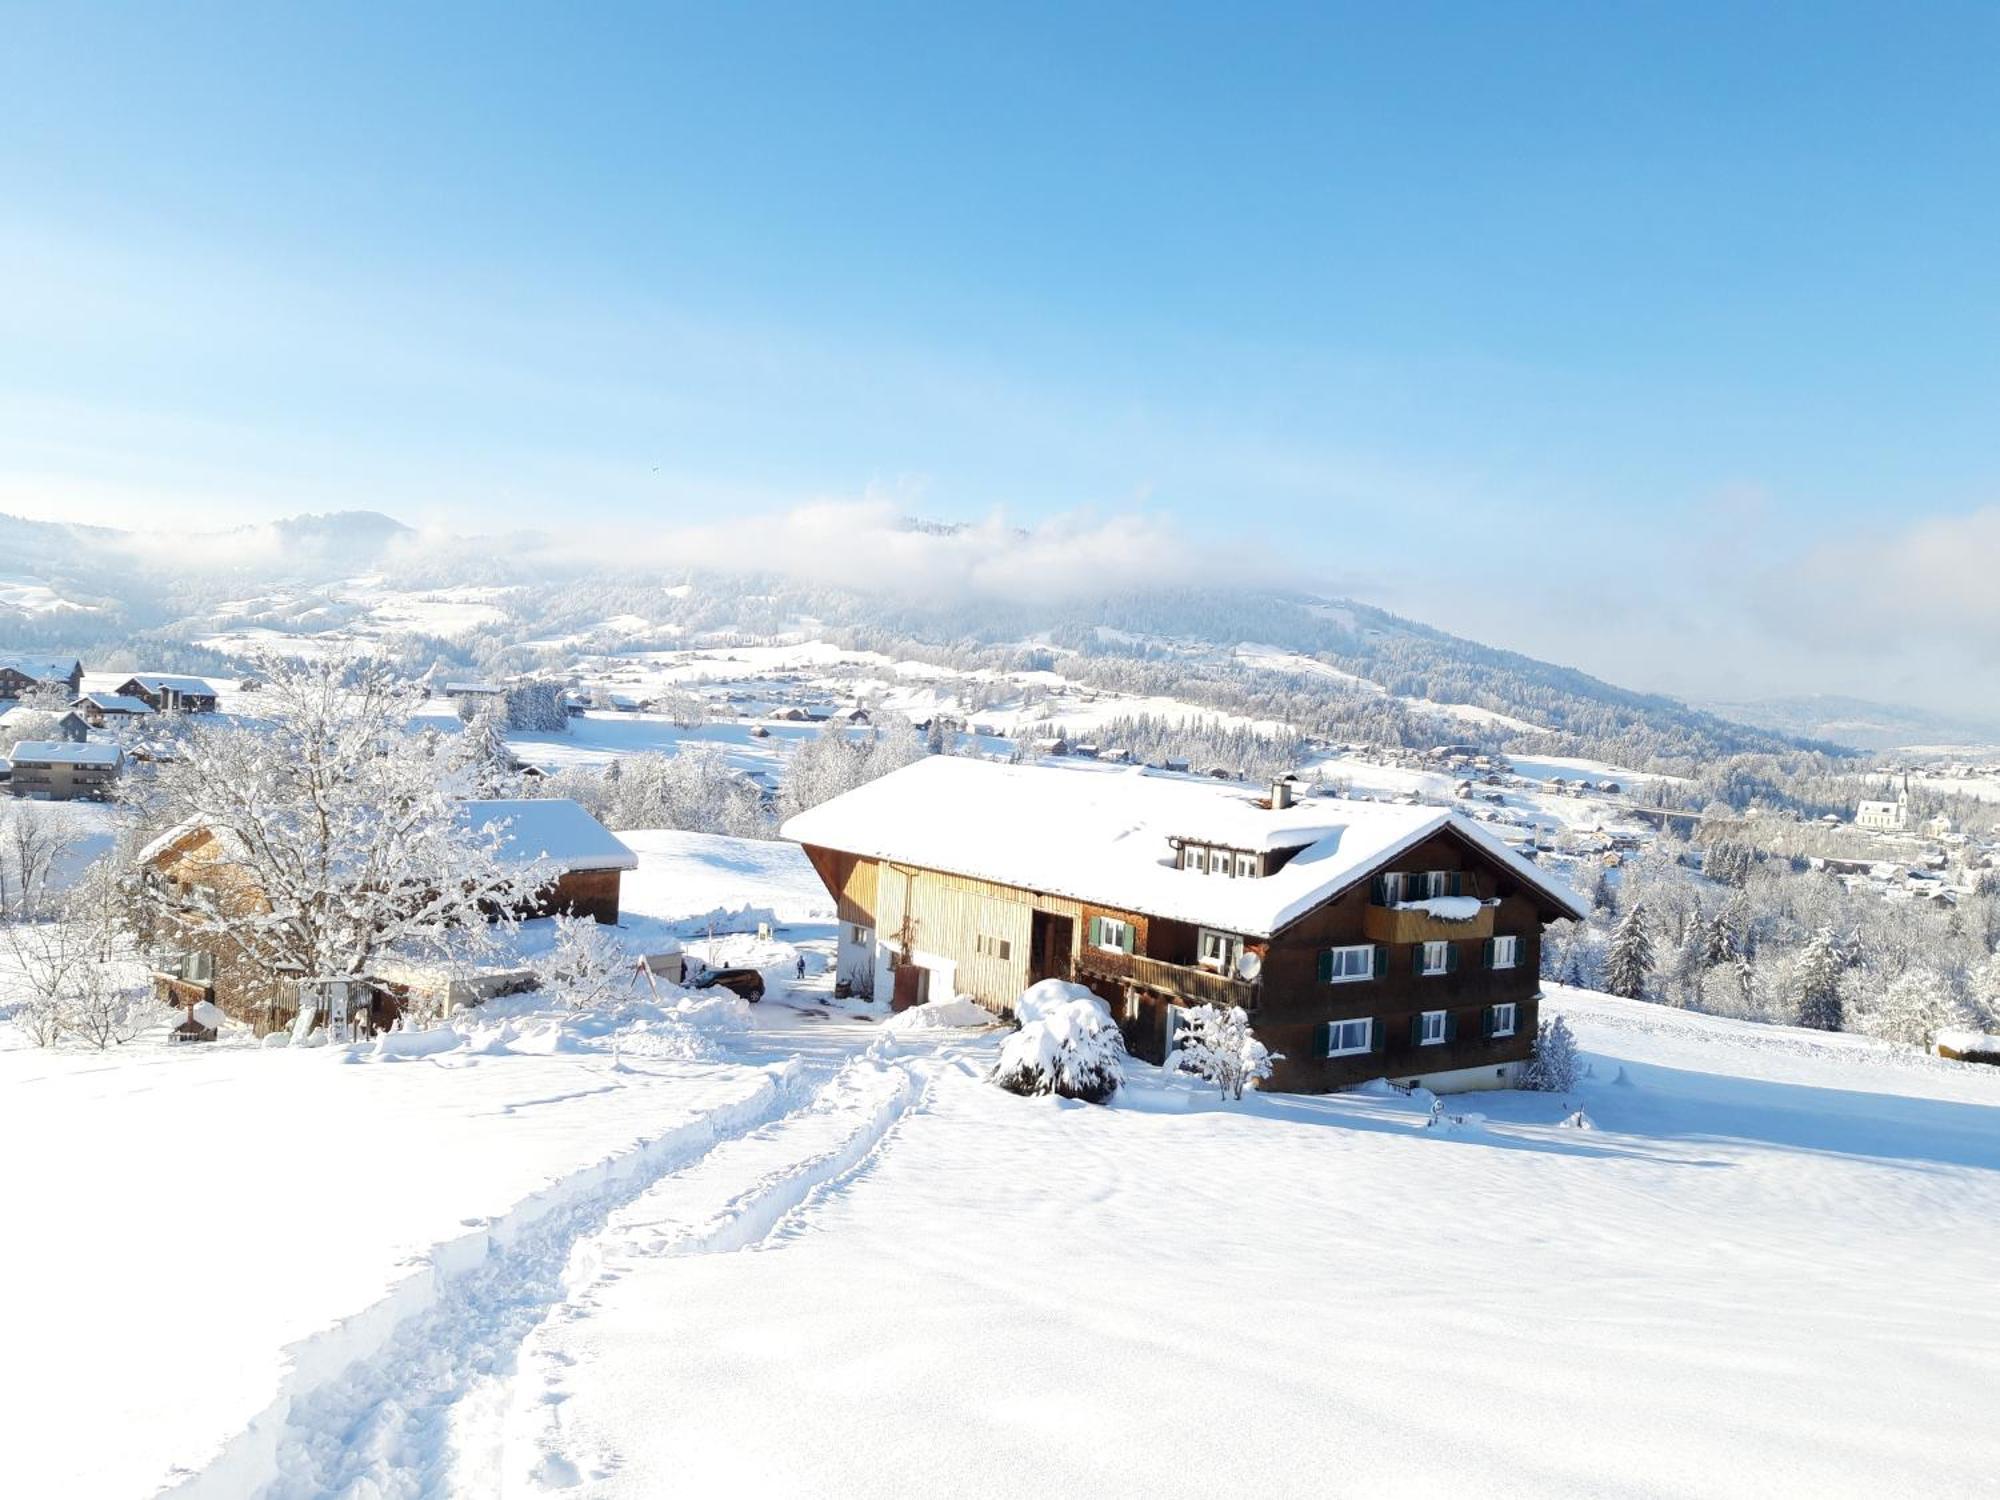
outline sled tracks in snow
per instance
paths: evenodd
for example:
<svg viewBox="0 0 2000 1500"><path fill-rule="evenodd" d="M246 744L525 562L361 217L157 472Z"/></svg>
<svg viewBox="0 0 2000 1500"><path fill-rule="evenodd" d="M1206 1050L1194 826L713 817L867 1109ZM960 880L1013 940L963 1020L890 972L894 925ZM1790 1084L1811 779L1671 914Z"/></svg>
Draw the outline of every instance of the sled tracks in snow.
<svg viewBox="0 0 2000 1500"><path fill-rule="evenodd" d="M279 1397L210 1464L169 1492L180 1500L254 1496L269 1500L391 1500L497 1493L507 1407L523 1345L543 1322L587 1312L593 1288L633 1260L754 1248L799 1218L871 1157L924 1091L915 1070L894 1060L864 1055L830 1074L811 1074L795 1060L776 1069L749 1095L607 1162L564 1179L482 1230L437 1248L427 1270L357 1317L292 1349L294 1367Z"/></svg>

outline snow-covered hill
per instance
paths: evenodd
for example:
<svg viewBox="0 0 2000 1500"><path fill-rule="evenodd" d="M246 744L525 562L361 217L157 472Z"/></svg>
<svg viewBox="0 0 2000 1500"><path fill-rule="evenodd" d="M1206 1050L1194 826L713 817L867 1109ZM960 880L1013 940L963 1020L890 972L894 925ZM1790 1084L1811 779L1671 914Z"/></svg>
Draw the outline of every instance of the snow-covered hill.
<svg viewBox="0 0 2000 1500"><path fill-rule="evenodd" d="M22 1494L247 1496L747 1493L820 1495L1303 1493L1337 1472L1342 1489L1519 1495L1978 1494L2000 1460L1989 1397L2000 1358L2000 1071L1928 1060L1869 1040L1742 1025L1557 989L1594 1071L1573 1094L1458 1096L1437 1128L1424 1101L1387 1092L1219 1103L1144 1067L1110 1109L1019 1099L984 1084L992 1033L917 1034L827 1017L812 983L673 1050L643 1008L622 1032L524 1016L416 1057L376 1049L0 1052L0 1126L11 1224L65 1230L0 1236L0 1271L18 1288L0 1399L10 1417L9 1488ZM734 858L723 843L647 850L662 916L689 869ZM797 869L728 870L741 892L781 912L804 894Z"/></svg>

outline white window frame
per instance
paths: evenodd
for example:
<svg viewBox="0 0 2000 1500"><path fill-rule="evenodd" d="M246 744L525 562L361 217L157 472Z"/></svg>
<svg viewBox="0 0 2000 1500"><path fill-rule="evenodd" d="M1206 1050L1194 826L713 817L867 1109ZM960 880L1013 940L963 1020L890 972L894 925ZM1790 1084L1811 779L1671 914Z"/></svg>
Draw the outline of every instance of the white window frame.
<svg viewBox="0 0 2000 1500"><path fill-rule="evenodd" d="M1166 1008L1165 1021L1165 1054L1170 1055L1175 1051L1178 1034L1184 1023L1186 1007L1169 1003Z"/></svg>
<svg viewBox="0 0 2000 1500"><path fill-rule="evenodd" d="M1201 928L1198 932L1198 961L1200 966L1226 974L1232 973L1243 949L1242 938L1235 934L1215 929ZM1209 950L1212 943L1222 951L1211 957Z"/></svg>
<svg viewBox="0 0 2000 1500"><path fill-rule="evenodd" d="M1257 878L1257 859L1254 854L1240 851L1234 855L1234 870L1236 878Z"/></svg>
<svg viewBox="0 0 2000 1500"><path fill-rule="evenodd" d="M1448 896L1450 892L1451 871L1426 871L1423 876L1423 889L1425 898L1436 898Z"/></svg>
<svg viewBox="0 0 2000 1500"><path fill-rule="evenodd" d="M1231 852L1225 849L1212 849L1210 853L1209 874L1233 879L1233 869Z"/></svg>
<svg viewBox="0 0 2000 1500"><path fill-rule="evenodd" d="M872 944L874 934L872 928L850 923L849 928L850 943L855 946L866 946Z"/></svg>
<svg viewBox="0 0 2000 1500"><path fill-rule="evenodd" d="M1496 935L1492 940L1492 968L1496 970L1510 970L1518 967L1520 939L1515 935Z"/></svg>
<svg viewBox="0 0 2000 1500"><path fill-rule="evenodd" d="M1331 1021L1329 1025L1326 1057L1333 1058L1366 1054L1372 1051L1373 1035L1375 1020L1371 1017ZM1359 1028L1359 1045L1342 1045L1343 1038L1348 1034L1351 1028Z"/></svg>
<svg viewBox="0 0 2000 1500"><path fill-rule="evenodd" d="M1123 942L1124 935L1133 934L1136 948L1136 936L1129 923L1121 919L1101 916L1097 919L1099 939L1096 945L1099 951L1122 953L1126 951Z"/></svg>
<svg viewBox="0 0 2000 1500"><path fill-rule="evenodd" d="M1336 946L1330 950L1332 960L1329 983L1336 984L1361 982L1374 978L1375 949L1373 944ZM1358 956L1361 966L1361 972L1344 972L1348 961Z"/></svg>
<svg viewBox="0 0 2000 1500"><path fill-rule="evenodd" d="M1205 846L1189 844L1182 847L1182 868L1203 873L1207 873L1207 851Z"/></svg>
<svg viewBox="0 0 2000 1500"><path fill-rule="evenodd" d="M1516 1002L1504 1002L1493 1005L1493 1023L1490 1035L1494 1039L1514 1036L1518 1026L1518 1011ZM1504 1028L1502 1024L1503 1017L1505 1022Z"/></svg>
<svg viewBox="0 0 2000 1500"><path fill-rule="evenodd" d="M1441 1045L1447 1040L1447 1028L1448 1012L1441 1010L1421 1012L1420 1018L1419 1044L1423 1046Z"/></svg>
<svg viewBox="0 0 2000 1500"><path fill-rule="evenodd" d="M1388 872L1381 877L1383 882L1383 898L1385 906L1394 907L1404 899L1404 888L1407 880L1404 872Z"/></svg>
<svg viewBox="0 0 2000 1500"><path fill-rule="evenodd" d="M1419 977L1436 977L1449 973L1450 945L1447 940L1424 941L1418 971ZM1433 966L1433 955L1437 957Z"/></svg>

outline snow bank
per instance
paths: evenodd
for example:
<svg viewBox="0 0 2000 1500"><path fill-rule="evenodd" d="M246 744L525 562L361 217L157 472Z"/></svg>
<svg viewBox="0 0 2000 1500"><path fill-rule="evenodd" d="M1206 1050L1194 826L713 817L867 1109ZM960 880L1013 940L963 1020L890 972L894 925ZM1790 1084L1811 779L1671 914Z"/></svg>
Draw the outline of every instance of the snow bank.
<svg viewBox="0 0 2000 1500"><path fill-rule="evenodd" d="M996 1017L969 996L959 996L952 999L927 1002L894 1015L884 1023L884 1030L906 1032L987 1027L996 1024Z"/></svg>
<svg viewBox="0 0 2000 1500"><path fill-rule="evenodd" d="M1396 909L1422 911L1438 920L1454 922L1469 921L1477 917L1482 907L1481 898L1470 896L1444 896L1397 902Z"/></svg>

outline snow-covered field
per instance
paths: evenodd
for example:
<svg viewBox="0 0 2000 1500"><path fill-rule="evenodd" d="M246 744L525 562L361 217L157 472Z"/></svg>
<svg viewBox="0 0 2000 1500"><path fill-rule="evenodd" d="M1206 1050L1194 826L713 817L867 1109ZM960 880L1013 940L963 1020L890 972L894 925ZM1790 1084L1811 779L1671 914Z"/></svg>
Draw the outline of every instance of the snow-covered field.
<svg viewBox="0 0 2000 1500"><path fill-rule="evenodd" d="M388 1061L364 1049L0 1053L0 1114L11 1224L0 1259L15 1296L1 1376L11 1494L354 1495L929 1495L1454 1492L1487 1495L1983 1494L2000 1458L1990 1401L2000 1375L2000 1070L1929 1061L1867 1040L1737 1024L1558 990L1595 1070L1575 1094L1457 1097L1464 1124L1429 1129L1426 1102L1389 1093L1218 1103L1142 1066L1113 1108L1014 1098L983 1083L997 1034L882 1027L769 1000L687 1057L545 1022L479 1030L452 1050ZM792 876L742 871L744 893L775 909L803 898ZM681 878L660 850L659 889ZM1580 1105L1594 1129L1557 1123Z"/></svg>

